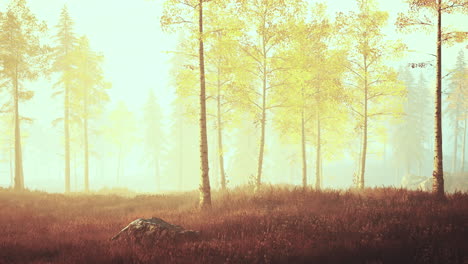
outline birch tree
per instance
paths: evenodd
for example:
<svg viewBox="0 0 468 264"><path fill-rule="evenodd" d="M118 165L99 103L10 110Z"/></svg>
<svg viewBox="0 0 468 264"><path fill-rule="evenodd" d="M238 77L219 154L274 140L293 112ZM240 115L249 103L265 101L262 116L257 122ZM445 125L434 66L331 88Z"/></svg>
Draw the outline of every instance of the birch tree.
<svg viewBox="0 0 468 264"><path fill-rule="evenodd" d="M433 192L437 197L441 198L445 197L444 190L442 130L442 48L443 44L450 44L456 42L461 42L468 38L468 32L454 31L447 30L442 27L442 15L457 13L468 14L468 3L464 0L408 0L409 8L407 14L400 13L396 22L397 27L402 30L404 29L409 30L416 28L427 31L429 31L435 28L437 33L435 42L436 44L436 75L435 98L435 124L434 129L435 133L434 144L434 167L432 176L433 178Z"/></svg>
<svg viewBox="0 0 468 264"><path fill-rule="evenodd" d="M198 24L198 48L199 70L199 77L200 91L199 95L200 115L200 157L201 161L200 194L200 207L203 209L211 208L211 191L209 177L208 150L206 106L206 92L204 47L203 12L203 3L207 0L169 0L165 2L165 7L164 14L161 18L161 26L165 29L175 25L179 25L187 23Z"/></svg>
<svg viewBox="0 0 468 264"><path fill-rule="evenodd" d="M279 71L274 75L276 79L285 80L286 85L273 91L273 97L283 98L287 99L286 107L280 108L276 111L275 122L282 134L289 137L299 135L301 148L302 166L302 182L303 188L307 187L307 146L312 145L316 147L315 158L315 189L320 189L322 185L322 166L324 143L332 138L335 143L341 142L337 137L332 137L335 131L344 131L345 122L341 113L345 113L344 109L339 109L342 105L340 97L341 81L344 71L344 66L341 62L345 60L345 53L340 50L329 48L333 43L333 38L335 26L326 16L326 5L318 4L313 7L312 21L307 23L301 22L295 26L297 33L292 24L289 28L295 33L288 45L289 49L277 56L283 59L278 61L285 70ZM328 144L329 149L325 148L325 152L329 154L334 152L334 148L341 144Z"/></svg>
<svg viewBox="0 0 468 264"><path fill-rule="evenodd" d="M244 93L244 99L253 106L260 128L260 134L256 182L256 189L260 188L262 180L262 176L265 148L265 142L268 112L275 108L280 106L282 102L272 102L269 93L276 87L283 85L281 82L273 84L272 79L272 74L279 69L274 67L275 53L288 36L288 29L286 25L291 23L287 21L294 20L298 11L304 8L304 2L297 0L287 3L282 0L255 0L253 1L240 1L242 5L241 11L243 20L246 25L251 25L243 29L244 35L241 40L241 44L244 55L250 57L250 63L245 65L246 69L250 74L250 84L245 87L249 90Z"/></svg>
<svg viewBox="0 0 468 264"><path fill-rule="evenodd" d="M348 82L349 87L348 100L348 104L349 108L358 121L358 126L361 133L362 133L360 159L360 170L358 174L357 187L361 189L365 188L365 176L368 147L369 128L373 121L377 124L377 120L387 116L392 116L401 112L401 101L400 97L404 94L403 87L397 78L397 74L395 70L384 64L385 60L395 56L405 48L398 43L394 43L386 40L384 35L382 29L388 19L388 12L376 10L376 2L372 0L358 0L359 13L352 13L348 16L343 15L339 18L342 24L345 33L350 39L352 48L348 56L349 65L347 67L350 74Z"/></svg>
<svg viewBox="0 0 468 264"><path fill-rule="evenodd" d="M212 125L215 131L216 144L217 150L215 163L211 160L219 172L220 185L222 190L226 189L227 185L224 154L224 135L233 126L229 126L235 117L233 113L235 102L235 96L232 91L235 84L235 75L242 67L243 60L237 56L239 47L237 39L241 27L240 22L235 15L234 9L223 5L212 5L206 10L207 18L205 22L206 33L204 39L206 54L205 69L206 73L207 121L210 126ZM178 96L194 99L198 96L196 92L193 88L197 81L198 56L196 54L196 43L194 43L194 36L199 33L191 31L185 36L174 53L178 61L173 73L177 79L176 84L176 91ZM196 106L189 104L187 107L195 113Z"/></svg>
<svg viewBox="0 0 468 264"><path fill-rule="evenodd" d="M207 24L209 32L213 32L207 38L207 87L209 96L215 100L215 110L213 112L216 119L214 125L217 133L217 153L219 165L219 171L220 185L222 190L226 190L227 184L224 154L225 154L224 135L229 128L229 124L234 122L235 116L233 112L236 102L235 96L232 91L235 85L235 75L242 67L243 60L238 58L239 51L238 38L243 26L237 16L234 8L229 8L225 5L212 5L210 9Z"/></svg>

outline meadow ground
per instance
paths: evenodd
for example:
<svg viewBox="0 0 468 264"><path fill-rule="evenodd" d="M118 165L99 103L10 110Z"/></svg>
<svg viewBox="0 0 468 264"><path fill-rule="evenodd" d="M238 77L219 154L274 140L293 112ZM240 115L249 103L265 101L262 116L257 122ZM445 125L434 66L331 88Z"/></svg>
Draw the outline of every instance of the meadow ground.
<svg viewBox="0 0 468 264"><path fill-rule="evenodd" d="M224 194L214 192L213 209L207 212L201 212L196 209L198 196L196 192L166 195L144 195L125 197L115 195L49 194L38 192L17 192L0 188L0 263L377 263L468 263L468 194L459 193L448 195L446 201L436 201L427 193L384 188L370 189L361 192L347 191L330 191L318 192L311 190L304 191L278 187L266 187L258 194L240 188ZM159 217L171 223L201 232L200 241L181 244L155 245L143 247L108 240L133 219Z"/></svg>

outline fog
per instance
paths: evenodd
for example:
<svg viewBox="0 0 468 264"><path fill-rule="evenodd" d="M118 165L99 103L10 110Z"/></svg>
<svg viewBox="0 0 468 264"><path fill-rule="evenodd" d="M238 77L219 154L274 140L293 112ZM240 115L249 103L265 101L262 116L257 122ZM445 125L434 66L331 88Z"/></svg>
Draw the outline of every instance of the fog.
<svg viewBox="0 0 468 264"><path fill-rule="evenodd" d="M200 166L198 100L197 96L199 85L190 71L183 75L191 61L179 53L184 43L189 46L190 32L163 32L160 25L164 1L56 0L26 1L32 13L48 24L48 32L43 38L43 42L53 46L62 7L66 6L74 22L73 31L78 36L86 35L92 50L102 55L102 76L112 87L107 90L108 100L102 103L89 123L89 189L93 191L116 188L125 188L133 192L156 193L197 190L200 183ZM403 113L374 121L369 132L366 171L366 187L383 186L401 186L403 176L411 174L430 178L433 172L435 59L430 55L436 51L435 33L416 32L405 34L396 31L395 23L398 13L407 11L406 1L379 1L378 8L390 14L383 32L388 40L401 40L408 48L402 57L383 62L399 73L398 77L405 85L400 108ZM65 192L63 121L57 120L63 116L63 101L60 95L53 97L60 74L55 72L31 81L22 81L22 86L34 91L34 98L20 103L20 115L32 119L21 123L24 182L25 188L50 192ZM254 184L257 171L260 131L258 116L245 107L234 105L223 125L223 154L227 188ZM302 186L301 140L284 120L294 119L293 115L280 107L270 110L267 117L262 183ZM325 141L321 158L322 188L349 188L354 186L353 176L359 169L360 135L353 130L356 120L349 114L343 124L324 123L323 140ZM464 171L468 170L467 149L461 147L466 131L462 127L467 118L459 121L457 144L455 138L454 118L450 111L449 98L454 92L448 76L442 81L444 172L459 172L464 161ZM14 186L14 128L11 113L2 112L0 116L0 187ZM70 187L72 192L83 192L85 187L84 174L83 132L81 120L70 128ZM219 190L221 183L215 100L208 99L208 149L211 187ZM306 144L308 185L314 187L316 171L316 149L312 124ZM443 77L456 67L458 53L467 49L466 42L443 48ZM415 139L400 133L405 129L405 117L421 111L417 118L424 125L423 134L415 135ZM355 1L326 1L326 14L333 20L337 12L357 11ZM459 31L468 31L468 17L464 15L446 15L444 23L455 26ZM402 145L410 144L400 141L406 137L411 142L421 142L417 157L411 151L402 149ZM0 91L2 105L7 104L11 98L11 84L5 83ZM428 62L434 64L421 68L410 68L410 63ZM0 12L6 12L9 1L0 0ZM412 101L423 97L425 102L418 106ZM418 84L421 78L425 78L425 85Z"/></svg>

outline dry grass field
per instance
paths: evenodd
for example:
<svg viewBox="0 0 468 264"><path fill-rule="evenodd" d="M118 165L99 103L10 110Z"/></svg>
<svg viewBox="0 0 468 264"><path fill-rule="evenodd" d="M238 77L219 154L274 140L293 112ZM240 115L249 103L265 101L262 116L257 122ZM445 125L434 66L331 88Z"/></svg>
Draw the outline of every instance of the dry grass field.
<svg viewBox="0 0 468 264"><path fill-rule="evenodd" d="M468 263L468 194L457 193L448 195L446 201L435 201L428 193L387 188L369 189L362 192L346 191L328 191L320 192L282 187L265 187L261 192L254 195L251 191L239 188L223 194L214 192L213 209L207 212L197 211L197 192L165 195L140 195L132 197L92 194L50 194L39 192L16 192L0 188L0 263L376 263ZM201 233L199 241L174 244L140 246L111 241L110 238L135 218L149 218L153 216Z"/></svg>

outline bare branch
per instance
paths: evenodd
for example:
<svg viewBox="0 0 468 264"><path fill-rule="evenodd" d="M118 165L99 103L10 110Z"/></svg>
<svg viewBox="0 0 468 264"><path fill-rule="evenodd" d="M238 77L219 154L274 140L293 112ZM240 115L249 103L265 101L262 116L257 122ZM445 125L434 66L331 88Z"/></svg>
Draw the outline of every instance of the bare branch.
<svg viewBox="0 0 468 264"><path fill-rule="evenodd" d="M251 99L252 98L247 97L247 100L252 104L258 108L260 110L262 110L262 107L256 103L256 102Z"/></svg>
<svg viewBox="0 0 468 264"><path fill-rule="evenodd" d="M357 72L350 67L346 66L345 65L346 68L356 75L362 79L360 80L364 80L364 78Z"/></svg>
<svg viewBox="0 0 468 264"><path fill-rule="evenodd" d="M452 2L452 4L445 7L440 10L443 12L448 10L449 12L452 9L459 8L468 7L468 2L460 3L458 3Z"/></svg>

